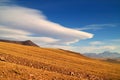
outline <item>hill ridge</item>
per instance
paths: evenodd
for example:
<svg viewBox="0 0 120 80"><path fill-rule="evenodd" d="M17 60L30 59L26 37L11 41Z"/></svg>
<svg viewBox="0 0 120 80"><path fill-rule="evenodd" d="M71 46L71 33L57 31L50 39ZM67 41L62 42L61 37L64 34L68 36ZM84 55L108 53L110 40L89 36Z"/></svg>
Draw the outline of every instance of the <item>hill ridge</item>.
<svg viewBox="0 0 120 80"><path fill-rule="evenodd" d="M18 44L30 46L34 46L39 47L39 46L30 40L20 41L10 40L0 39L0 42L5 42Z"/></svg>

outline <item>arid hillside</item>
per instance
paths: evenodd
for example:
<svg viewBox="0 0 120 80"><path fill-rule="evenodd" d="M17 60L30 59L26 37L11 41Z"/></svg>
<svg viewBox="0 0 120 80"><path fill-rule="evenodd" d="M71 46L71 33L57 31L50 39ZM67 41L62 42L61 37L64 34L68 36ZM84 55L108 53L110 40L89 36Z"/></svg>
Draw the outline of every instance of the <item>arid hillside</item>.
<svg viewBox="0 0 120 80"><path fill-rule="evenodd" d="M84 56L78 53L73 52L65 50L60 49L46 48L30 46L20 45L21 44L16 44L5 42L0 42L0 80L120 80L120 64L118 63L108 62L96 59L92 59Z"/></svg>

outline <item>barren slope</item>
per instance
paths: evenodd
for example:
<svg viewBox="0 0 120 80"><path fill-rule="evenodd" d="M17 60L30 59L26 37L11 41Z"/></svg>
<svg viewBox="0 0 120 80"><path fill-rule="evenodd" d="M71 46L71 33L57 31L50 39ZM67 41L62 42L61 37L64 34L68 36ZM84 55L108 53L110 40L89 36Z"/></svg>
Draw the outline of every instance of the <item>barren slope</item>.
<svg viewBox="0 0 120 80"><path fill-rule="evenodd" d="M82 55L69 51L59 49L45 48L35 47L31 46L27 46L16 44L8 43L4 42L0 42L0 80L12 80L15 78L18 80L120 80L120 64L111 63L93 59L88 58Z"/></svg>

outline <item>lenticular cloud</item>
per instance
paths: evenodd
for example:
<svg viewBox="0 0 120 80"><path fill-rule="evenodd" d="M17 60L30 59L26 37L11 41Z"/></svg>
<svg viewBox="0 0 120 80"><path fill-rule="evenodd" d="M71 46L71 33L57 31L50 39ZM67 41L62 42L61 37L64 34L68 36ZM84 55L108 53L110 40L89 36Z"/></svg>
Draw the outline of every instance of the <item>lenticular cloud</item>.
<svg viewBox="0 0 120 80"><path fill-rule="evenodd" d="M85 32L72 29L68 28L57 23L55 23L51 21L47 20L46 16L43 15L41 11L34 9L28 8L17 6L1 6L0 9L0 36L2 36L2 38L20 39L24 40L25 39L30 39L37 42L41 42L49 44L69 44L77 42L82 39L86 39L94 37L93 36L93 34ZM21 38L17 37L20 36ZM16 36L11 36L14 35Z"/></svg>

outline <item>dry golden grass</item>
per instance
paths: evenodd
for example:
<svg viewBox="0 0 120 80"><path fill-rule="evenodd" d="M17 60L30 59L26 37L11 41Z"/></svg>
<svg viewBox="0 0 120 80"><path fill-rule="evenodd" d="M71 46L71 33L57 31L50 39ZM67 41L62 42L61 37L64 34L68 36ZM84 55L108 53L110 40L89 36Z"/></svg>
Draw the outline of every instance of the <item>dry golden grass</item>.
<svg viewBox="0 0 120 80"><path fill-rule="evenodd" d="M23 66L12 63L4 62L0 62L0 80L64 80L62 79L71 80L81 80L76 77L72 76L70 76L66 75L57 73L56 72L52 72L40 69L31 68L26 66Z"/></svg>
<svg viewBox="0 0 120 80"><path fill-rule="evenodd" d="M82 55L72 52L64 50L59 49L45 48L34 47L30 46L26 46L15 44L10 43L0 42L0 73L0 80L120 80L120 64L116 63L112 63L95 59L88 58ZM31 79L29 79L29 77L31 74L33 75Z"/></svg>

